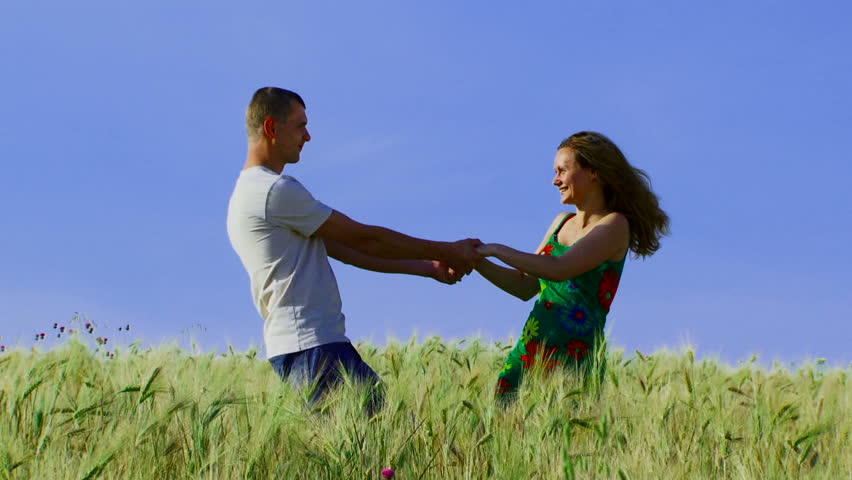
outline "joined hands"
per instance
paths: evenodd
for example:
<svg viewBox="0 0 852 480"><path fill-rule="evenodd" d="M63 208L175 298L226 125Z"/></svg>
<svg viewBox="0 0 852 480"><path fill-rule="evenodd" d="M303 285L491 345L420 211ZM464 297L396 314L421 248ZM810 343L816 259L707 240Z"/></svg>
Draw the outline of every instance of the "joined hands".
<svg viewBox="0 0 852 480"><path fill-rule="evenodd" d="M429 276L440 282L451 285L460 281L466 275L470 274L485 257L496 255L500 244L491 243L485 244L479 239L470 238L448 243L443 259L431 261Z"/></svg>
<svg viewBox="0 0 852 480"><path fill-rule="evenodd" d="M479 239L471 238L467 239L461 240L455 242L449 243L443 259L453 270L463 275L470 274L482 257L477 251L477 247L483 244Z"/></svg>

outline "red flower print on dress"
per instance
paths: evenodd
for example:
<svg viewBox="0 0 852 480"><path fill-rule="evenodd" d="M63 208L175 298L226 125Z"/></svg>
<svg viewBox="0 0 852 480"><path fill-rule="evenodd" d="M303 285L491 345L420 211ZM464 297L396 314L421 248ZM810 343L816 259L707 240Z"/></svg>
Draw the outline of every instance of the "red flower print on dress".
<svg viewBox="0 0 852 480"><path fill-rule="evenodd" d="M555 367L556 361L552 358L559 348L555 346L549 348L539 340L530 340L525 346L528 353L521 355L521 359L524 363L523 368L528 369L532 367L535 361L537 353L541 353L542 360L545 362L545 368L548 369Z"/></svg>
<svg viewBox="0 0 852 480"><path fill-rule="evenodd" d="M554 302L549 301L545 301L544 304L545 308L549 310L550 309L554 306Z"/></svg>
<svg viewBox="0 0 852 480"><path fill-rule="evenodd" d="M578 361L587 356L589 351L588 344L583 342L579 340L572 340L565 346L568 351L568 355Z"/></svg>
<svg viewBox="0 0 852 480"><path fill-rule="evenodd" d="M619 276L614 269L609 269L603 274L601 283L599 287L598 297L600 303L607 312L609 312L611 304L614 298L619 282Z"/></svg>
<svg viewBox="0 0 852 480"><path fill-rule="evenodd" d="M512 385L509 381L504 378L500 378L497 385L495 389L495 394L502 395L508 392L512 389Z"/></svg>
<svg viewBox="0 0 852 480"><path fill-rule="evenodd" d="M548 244L538 253L541 255L551 256L554 249L554 245Z"/></svg>

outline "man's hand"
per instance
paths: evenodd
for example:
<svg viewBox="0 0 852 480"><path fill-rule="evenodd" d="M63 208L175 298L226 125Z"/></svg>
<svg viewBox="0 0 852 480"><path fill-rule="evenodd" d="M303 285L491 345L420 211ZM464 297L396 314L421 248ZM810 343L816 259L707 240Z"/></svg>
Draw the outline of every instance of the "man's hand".
<svg viewBox="0 0 852 480"><path fill-rule="evenodd" d="M443 259L450 267L460 273L469 274L483 256L475 249L483 243L478 239L469 238L447 244L448 246Z"/></svg>
<svg viewBox="0 0 852 480"><path fill-rule="evenodd" d="M431 270L428 276L438 281L450 285L454 284L459 281L465 275L461 272L456 271L443 262L439 261L430 261Z"/></svg>

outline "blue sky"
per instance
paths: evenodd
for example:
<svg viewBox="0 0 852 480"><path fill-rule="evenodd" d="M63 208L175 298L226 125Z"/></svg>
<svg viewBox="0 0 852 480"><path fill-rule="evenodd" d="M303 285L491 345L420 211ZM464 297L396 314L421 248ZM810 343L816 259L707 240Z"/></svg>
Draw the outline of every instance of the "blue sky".
<svg viewBox="0 0 852 480"><path fill-rule="evenodd" d="M703 4L614 2L542 2L523 7L492 2L359 2L340 5L329 2L13 2L0 6L1 89L0 259L0 335L3 343L29 345L31 335L82 312L102 325L105 335L130 322L133 336L153 343L193 335L205 349L262 344L261 321L251 301L248 278L228 242L225 226L226 203L245 156L244 108L257 86L276 85L297 91L306 99L313 141L304 148L301 164L286 167L322 201L358 220L433 239L450 240L472 236L530 251L562 206L551 182L554 147L575 130L599 130L617 141L633 164L647 171L672 221L672 234L648 261L629 261L608 322L613 342L629 352L694 344L700 353L736 362L757 353L765 361L797 361L821 356L844 366L852 359L852 297L849 293L852 150L852 34L847 26L852 10L844 1L809 5L770 1ZM506 295L475 275L450 288L425 279L365 272L334 262L352 340L418 336L517 338L531 305Z"/></svg>

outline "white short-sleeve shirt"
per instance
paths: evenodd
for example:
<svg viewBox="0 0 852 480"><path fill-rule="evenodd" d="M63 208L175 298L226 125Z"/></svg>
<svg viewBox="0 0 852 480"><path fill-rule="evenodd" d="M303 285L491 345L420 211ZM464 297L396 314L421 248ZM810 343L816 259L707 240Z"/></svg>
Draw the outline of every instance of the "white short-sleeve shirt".
<svg viewBox="0 0 852 480"><path fill-rule="evenodd" d="M229 203L227 226L230 241L250 276L252 293L256 307L264 321L264 338L268 358L334 342L347 342L341 301L336 279L329 263L323 239L311 236L331 215L332 209L315 199L296 179L260 166L243 170L238 179Z"/></svg>

